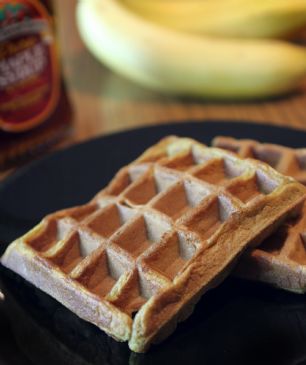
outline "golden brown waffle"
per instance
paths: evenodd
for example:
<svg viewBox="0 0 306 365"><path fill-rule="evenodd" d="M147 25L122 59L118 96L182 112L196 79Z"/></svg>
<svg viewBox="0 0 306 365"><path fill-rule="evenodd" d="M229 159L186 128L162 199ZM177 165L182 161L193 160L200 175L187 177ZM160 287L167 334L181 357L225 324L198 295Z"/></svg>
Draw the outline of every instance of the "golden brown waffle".
<svg viewBox="0 0 306 365"><path fill-rule="evenodd" d="M257 245L300 207L305 198L305 187L290 178L281 175L267 165L253 160L244 160L227 151L206 147L190 139L173 137L168 137L145 152L138 160L119 171L107 188L101 191L89 204L61 211L48 216L35 228L9 246L2 259L2 263L51 295L82 318L93 323L118 340L129 341L130 348L137 352L145 351L151 343L159 341L173 331L178 321L185 319L192 311L194 305L203 293L218 284L229 272L238 257L246 247Z"/></svg>
<svg viewBox="0 0 306 365"><path fill-rule="evenodd" d="M212 145L216 147L232 151L236 153L243 158L251 157L269 164L271 166L282 174L294 177L297 180L306 185L306 148L295 149L275 144L261 143L251 139L237 139L230 137L218 136L212 140Z"/></svg>
<svg viewBox="0 0 306 365"><path fill-rule="evenodd" d="M306 203L305 203L300 215L287 222L275 233L264 241L260 246L244 256L244 259L240 261L234 273L239 276L268 283L283 289L299 293L306 293L306 287ZM262 144L256 141L247 139L240 140L229 137L217 136L212 143L214 146L236 152L243 157L247 157L251 156L268 163L279 171L292 176L306 184L306 149L293 149L279 145L267 144Z"/></svg>

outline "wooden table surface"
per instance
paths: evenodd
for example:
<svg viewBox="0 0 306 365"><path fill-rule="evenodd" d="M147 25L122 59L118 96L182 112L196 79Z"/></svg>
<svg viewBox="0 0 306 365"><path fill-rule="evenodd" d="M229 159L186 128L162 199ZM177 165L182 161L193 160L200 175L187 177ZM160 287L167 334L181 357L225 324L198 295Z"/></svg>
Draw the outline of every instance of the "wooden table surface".
<svg viewBox="0 0 306 365"><path fill-rule="evenodd" d="M116 131L145 125L166 123L171 121L198 120L210 119L243 120L253 121L257 123L266 123L306 129L306 80L298 93L279 99L261 102L227 103L207 102L203 100L188 100L173 96L165 96L145 89L113 73L94 59L84 46L79 36L75 21L75 14L76 0L69 0L65 1L57 0L59 34L60 32L61 52L64 75L75 113L74 126L74 134L55 149L95 136ZM0 178L6 176L11 172L5 172Z"/></svg>

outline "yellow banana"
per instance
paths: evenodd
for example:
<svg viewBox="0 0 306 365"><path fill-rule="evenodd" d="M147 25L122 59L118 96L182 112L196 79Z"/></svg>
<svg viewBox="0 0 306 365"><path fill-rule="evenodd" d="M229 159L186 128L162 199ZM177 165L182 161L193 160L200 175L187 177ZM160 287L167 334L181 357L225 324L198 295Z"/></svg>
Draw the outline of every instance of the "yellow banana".
<svg viewBox="0 0 306 365"><path fill-rule="evenodd" d="M88 47L96 57L115 71L138 83L159 91L212 98L231 99L241 99L260 98L279 95L295 88L298 83L306 74L306 54L303 48L279 41L267 40L232 40L187 34L160 26L145 20L129 10L116 0L81 0L78 5L77 18L81 35Z"/></svg>
<svg viewBox="0 0 306 365"><path fill-rule="evenodd" d="M214 1L192 0L188 1L176 0L120 0L133 11L150 20L175 29L191 32L226 37L259 38L265 37L272 38L278 38L289 35L294 32L300 29L306 25L306 0L224 0Z"/></svg>

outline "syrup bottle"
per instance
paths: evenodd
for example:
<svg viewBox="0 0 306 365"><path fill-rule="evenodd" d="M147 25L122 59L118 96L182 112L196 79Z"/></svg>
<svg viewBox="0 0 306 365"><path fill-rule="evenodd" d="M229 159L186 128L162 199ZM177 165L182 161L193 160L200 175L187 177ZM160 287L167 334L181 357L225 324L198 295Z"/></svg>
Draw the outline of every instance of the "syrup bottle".
<svg viewBox="0 0 306 365"><path fill-rule="evenodd" d="M65 89L60 69L54 23L54 15L51 1L25 0L0 0L0 169L10 167L14 164L42 151L68 133L71 129L72 111Z"/></svg>

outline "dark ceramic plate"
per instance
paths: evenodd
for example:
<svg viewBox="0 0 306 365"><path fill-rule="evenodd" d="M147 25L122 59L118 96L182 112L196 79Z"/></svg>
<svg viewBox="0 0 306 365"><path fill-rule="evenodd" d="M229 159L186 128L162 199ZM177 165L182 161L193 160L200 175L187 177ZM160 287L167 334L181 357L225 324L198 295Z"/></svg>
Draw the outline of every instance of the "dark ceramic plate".
<svg viewBox="0 0 306 365"><path fill-rule="evenodd" d="M54 364L58 365L99 364L119 365L124 364L244 364L306 364L306 296L291 294L255 283L229 278L220 286L204 295L190 318L179 325L175 333L160 345L153 346L147 354L141 355L131 353L125 343L117 343L94 326L80 319L50 297L2 267L1 272L1 286L6 296L6 301L0 305L0 364L17 365L22 364ZM197 123L187 122L139 129L102 137L53 154L24 168L0 185L0 232L1 252L8 243L25 232L39 221L46 214L58 209L84 203L106 184L120 167L138 156L142 151L165 135L174 134L193 137L207 144L216 135L230 135L240 138L252 138L268 142L279 143L294 147L306 146L306 133L289 129L244 123L210 122Z"/></svg>

